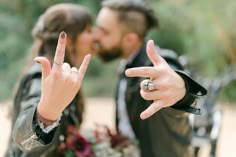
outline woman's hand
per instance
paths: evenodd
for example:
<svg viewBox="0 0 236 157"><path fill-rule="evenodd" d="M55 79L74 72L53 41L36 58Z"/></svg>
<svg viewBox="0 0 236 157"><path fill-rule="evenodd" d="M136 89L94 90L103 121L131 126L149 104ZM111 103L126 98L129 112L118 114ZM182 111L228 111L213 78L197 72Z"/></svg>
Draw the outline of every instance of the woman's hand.
<svg viewBox="0 0 236 157"><path fill-rule="evenodd" d="M36 57L35 60L41 64L42 70L42 83L41 87L42 93L40 101L38 105L37 111L40 115L46 119L51 120L57 120L60 116L63 111L70 103L73 99L80 88L80 87L91 57L90 55L86 55L79 69L75 67L71 68L69 64L64 62L65 51L66 41L66 33L62 32L59 37L57 46L54 58L54 62L52 68L48 59L44 57Z"/></svg>
<svg viewBox="0 0 236 157"><path fill-rule="evenodd" d="M173 105L184 97L186 93L185 82L168 64L156 51L153 41L149 41L147 44L147 54L154 66L152 67L142 67L127 69L125 74L129 77L146 77L151 79L149 80L145 80L140 83L141 90L140 91L141 96L146 100L153 100L153 103L144 111L140 115L142 119L145 119L149 117L158 111L162 108L171 106Z"/></svg>

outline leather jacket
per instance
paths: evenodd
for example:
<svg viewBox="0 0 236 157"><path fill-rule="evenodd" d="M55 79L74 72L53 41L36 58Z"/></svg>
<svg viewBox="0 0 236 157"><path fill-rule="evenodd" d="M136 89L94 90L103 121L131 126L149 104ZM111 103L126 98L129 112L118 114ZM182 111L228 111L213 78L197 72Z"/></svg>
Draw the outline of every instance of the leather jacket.
<svg viewBox="0 0 236 157"><path fill-rule="evenodd" d="M204 88L199 85L184 74L185 73L179 72L183 77L188 88L188 91L184 99L177 104L171 107L163 109L150 118L143 121L139 118L139 114L150 104L150 101L146 101L142 99L139 93L139 85L142 78L127 78L128 82L128 87L126 91L126 102L131 124L137 138L139 138L142 157L185 157L189 157L188 149L189 150L191 135L191 130L186 113L175 109L174 108L190 112L191 111L195 112L195 110L187 110L194 101L200 91L201 95L205 94ZM35 126L35 111L41 95L41 69L39 64L34 64L21 81L17 94L14 101L14 111L12 123L12 132L7 153L4 157L50 157L57 156L56 150L60 142L61 136L65 135L65 128L71 124L78 125L79 122L74 119L71 115L75 114L74 105L73 101L63 113L61 118L60 125L44 137L38 136L37 126ZM147 65L151 65L149 60L146 55L145 47L143 47L133 63L128 65L127 68L131 67ZM166 55L165 59L172 65L178 69L183 70L178 66L180 65L176 59L173 59L171 55ZM184 153L182 152L186 152L185 155L179 155Z"/></svg>
<svg viewBox="0 0 236 157"><path fill-rule="evenodd" d="M41 131L36 125L35 118L35 113L37 105L40 99L41 93L41 66L38 64L34 64L29 70L26 74L21 80L17 93L14 100L14 104L12 122L12 131L9 142L9 146L7 151L4 157L50 157L57 156L57 148L61 141L60 140L65 134L65 130L68 125L79 125L78 120L71 115L77 115L77 111L75 108L75 103L72 102L65 110L61 116L60 125L52 131L47 134L43 136L39 137L38 133Z"/></svg>
<svg viewBox="0 0 236 157"><path fill-rule="evenodd" d="M204 88L194 81L187 75L186 75L182 66L178 60L177 55L173 51L164 49L157 48L158 53L164 58L167 62L184 80L187 88L187 92L184 98L177 103L170 107L164 108L159 111L149 118L145 120L140 120L140 113L146 109L152 102L144 100L140 95L140 82L145 78L134 77L130 78L126 77L124 73L125 69L130 68L142 66L153 66L146 54L146 42L141 49L137 53L132 60L128 60L126 66L120 74L120 80L125 79L127 83L125 94L125 100L126 108L131 126L136 138L138 139L142 157L191 157L192 155L191 141L192 131L191 126L188 119L188 113L200 114L200 109L193 108L196 102L196 98L200 97L206 94L208 92ZM117 127L119 124L119 114L117 109L116 111L116 121ZM118 109L118 89L120 84L118 83L117 88L116 103Z"/></svg>

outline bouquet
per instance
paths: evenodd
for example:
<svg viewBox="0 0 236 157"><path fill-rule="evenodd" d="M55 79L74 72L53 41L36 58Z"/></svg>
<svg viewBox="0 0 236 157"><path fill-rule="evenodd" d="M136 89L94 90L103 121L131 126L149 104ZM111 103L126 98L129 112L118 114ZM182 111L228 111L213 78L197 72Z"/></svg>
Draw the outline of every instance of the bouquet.
<svg viewBox="0 0 236 157"><path fill-rule="evenodd" d="M138 144L136 140L132 140L127 137L122 135L118 133L112 133L110 129L108 127L104 126L97 126L95 130L94 131L88 130L90 131L82 131L78 128L72 125L68 127L64 142L59 145L58 149L58 153L59 151L60 156L67 157L140 157L139 149L138 148Z"/></svg>

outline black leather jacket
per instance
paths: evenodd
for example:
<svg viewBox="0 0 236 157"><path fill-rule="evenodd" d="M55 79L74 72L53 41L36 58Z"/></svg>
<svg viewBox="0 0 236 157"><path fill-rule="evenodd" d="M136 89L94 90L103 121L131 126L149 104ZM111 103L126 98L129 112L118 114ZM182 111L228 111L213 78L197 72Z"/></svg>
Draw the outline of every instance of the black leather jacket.
<svg viewBox="0 0 236 157"><path fill-rule="evenodd" d="M140 95L140 82L145 78L134 77L132 78L126 77L124 73L125 69L130 68L142 66L152 66L150 61L146 54L146 44L143 46L132 60L128 62L125 68L120 75L120 79L125 79L127 82L127 86L125 94L125 101L129 119L132 128L136 137L139 141L142 157L192 157L192 149L190 144L191 140L191 136L192 130L188 118L188 112L198 114L200 114L200 110L193 107L197 98L206 94L207 92L205 89L194 81L183 72L183 68L178 60L178 58L173 51L161 49L157 47L158 52L168 63L184 80L187 88L187 92L184 98L176 104L171 107L164 108L159 111L149 118L145 120L140 120L140 113L146 109L152 102L144 100ZM117 126L119 122L118 111L117 109L116 113ZM118 104L118 94L116 94L116 104ZM118 85L119 88L119 82Z"/></svg>
<svg viewBox="0 0 236 157"><path fill-rule="evenodd" d="M37 125L36 127L35 117L35 113L37 105L40 99L41 93L41 68L39 64L34 64L22 79L19 86L17 93L14 100L14 104L12 122L12 131L11 136L9 142L9 146L5 157L52 157L57 156L57 148L60 142L59 137L65 135L65 130L69 124L79 125L78 119L76 119L74 115L78 114L76 109L75 104L72 100L72 102L64 111L60 121L60 126L56 128L48 134L43 134L43 136L40 136L41 129L40 131Z"/></svg>
<svg viewBox="0 0 236 157"><path fill-rule="evenodd" d="M142 78L127 78L129 87L126 92L126 102L130 120L136 136L140 141L140 145L142 152L142 157L189 157L189 151L188 153L191 135L191 130L186 113L172 108L178 108L189 112L188 108L195 100L195 98L199 96L197 93L203 93L200 95L204 95L206 91L199 85L188 77L184 73L179 72L184 79L186 84L189 88L185 98L178 103L178 104L168 108L163 109L150 118L143 121L139 118L139 114L151 103L142 99L139 93L139 85ZM15 99L14 109L12 134L9 143L8 151L5 157L51 157L56 156L56 149L60 141L60 135L64 135L67 125L78 123L73 118L74 106L73 101L63 113L60 123L60 126L48 134L43 137L38 135L37 127L34 125L35 115L35 111L41 95L40 85L41 87L41 69L39 64L35 64L28 72L22 80ZM140 52L131 64L129 64L126 68L146 65L150 65L150 62L146 55L145 48L144 46L140 51ZM164 58L174 67L181 70L177 59L168 53L163 51Z"/></svg>

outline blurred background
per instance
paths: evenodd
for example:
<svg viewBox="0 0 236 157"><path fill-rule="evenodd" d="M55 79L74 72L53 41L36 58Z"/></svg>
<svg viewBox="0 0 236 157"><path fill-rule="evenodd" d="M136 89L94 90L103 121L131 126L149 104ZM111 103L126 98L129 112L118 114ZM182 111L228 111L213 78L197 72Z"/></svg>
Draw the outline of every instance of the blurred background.
<svg viewBox="0 0 236 157"><path fill-rule="evenodd" d="M151 31L148 37L154 39L155 43L164 48L169 48L175 51L180 55L184 56L183 61L189 68L200 82L204 79L210 80L224 76L227 69L231 67L230 73L234 73L236 68L236 22L235 18L236 12L236 5L235 0L147 0L155 10L160 22L160 29ZM3 106L7 106L8 102L12 99L14 88L28 59L28 54L30 46L32 42L31 31L39 16L51 5L62 2L67 2L78 3L88 7L96 19L96 15L100 8L100 4L101 0L13 0L0 0L0 110L0 114L5 111ZM91 98L98 97L103 97L103 100L110 102L114 94L115 85L117 78L117 70L118 60L105 66L95 57L92 61L86 74L83 84L83 90L85 97ZM232 81L227 84L219 92L217 96L217 104L226 110L224 116L230 112L230 116L225 119L231 118L231 122L223 122L230 125L236 124L232 119L235 119L236 112L235 108L236 104L236 81ZM1 130L6 125L0 119ZM224 157L230 157L225 154Z"/></svg>
<svg viewBox="0 0 236 157"><path fill-rule="evenodd" d="M160 21L160 28L151 32L149 36L161 47L173 49L179 54L188 56L190 66L203 77L213 77L221 75L227 65L236 63L236 23L235 19L236 11L236 4L234 0L174 0L146 0L153 6ZM22 69L26 61L30 46L32 42L31 31L34 24L47 7L56 3L67 2L79 3L88 7L92 11L95 19L100 6L100 0L12 0L0 0L0 88L0 100L7 100L12 94L12 90L22 71ZM113 96L113 90L109 87L114 87L115 81L108 81L117 79L115 72L118 61L108 65L110 66L103 65L95 58L89 68L85 81L84 86L88 88L84 91L88 96ZM235 84L226 88L221 97L227 101L236 102L236 97L232 94L236 93L236 87ZM93 88L89 88L91 84L86 82L92 82Z"/></svg>

